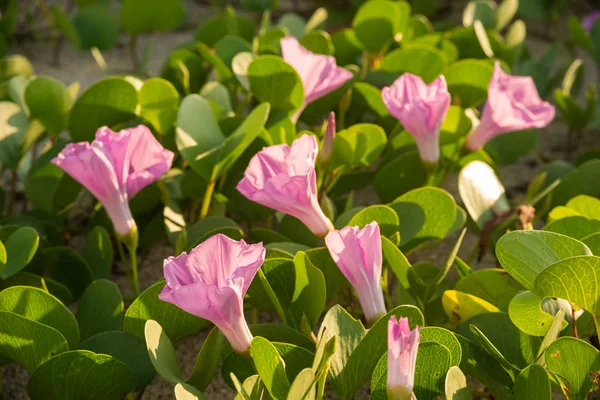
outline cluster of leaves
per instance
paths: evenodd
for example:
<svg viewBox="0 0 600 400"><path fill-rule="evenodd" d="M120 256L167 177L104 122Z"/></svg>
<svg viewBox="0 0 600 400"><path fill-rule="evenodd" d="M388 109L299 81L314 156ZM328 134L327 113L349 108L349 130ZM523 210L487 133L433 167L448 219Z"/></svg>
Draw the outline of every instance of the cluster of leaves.
<svg viewBox="0 0 600 400"><path fill-rule="evenodd" d="M525 42L527 25L514 17L559 14L561 2L503 0L499 5L487 0L472 1L465 7L461 27L443 21L433 25L426 16L435 13L435 1L360 1L347 27L328 34L329 12L321 7L308 20L289 12L272 24L269 16L277 1L243 0L249 12L264 12L262 23L228 8L198 25L193 41L170 52L158 77L110 76L79 92L79 84L67 86L52 77L37 76L27 58L13 54L0 59L0 164L12 177L0 197L0 284L0 365L17 362L31 373L27 389L32 400L92 398L118 400L149 385L156 373L175 385L176 399L199 398L218 372L240 398L321 399L327 384L342 399L352 398L370 381L371 399L386 399L387 323L391 315L408 317L411 327L424 325L415 374L415 395L421 400L445 394L448 399L472 398L465 375L475 378L499 399L550 399L557 390L570 399L585 399L600 370L600 354L588 341L600 327L600 200L600 153L587 150L572 164L561 159L544 164L529 186L523 203L536 206L536 230L518 230L516 213L496 224L498 203L513 211L502 189L491 202L484 192L490 181L458 178L463 209L446 190L429 185L412 137L385 109L380 90L406 71L430 81L444 74L453 102L441 128L441 166L434 185L479 160L492 172L534 151L538 132L516 132L497 137L477 152L465 154L464 143L477 108L485 102L495 60L513 74L532 75L542 98L552 95L570 129L579 135L596 122L597 93L590 89L585 107L574 100L581 87L582 65L580 59L554 69L561 47L579 44L599 61L600 22L588 34L575 17L569 19L570 42L551 46L538 60L532 57ZM146 123L163 145L177 154L173 169L132 199L131 208L140 232L141 252L167 241L177 256L217 233L266 245L266 260L247 293L247 307L276 314L281 323L253 324L252 360L234 353L217 328L208 333L190 376L183 378L172 344L209 328L209 323L157 299L165 281L155 282L125 308L122 292L110 279L115 277L112 229L104 210L65 172L49 162L71 141L90 141L99 127L123 128ZM336 111L339 127L330 164L318 170L322 207L337 227L380 224L384 262L384 290L389 313L366 330L350 288L321 241L297 220L248 201L235 188L252 156L263 147L291 142L305 131L322 137L322 122L330 111ZM296 125L291 118L304 104L304 90L298 73L280 57L279 39L292 34L310 51L334 56L355 78L307 106ZM113 47L120 26L107 1L80 1L74 14L52 7L52 21L64 36L80 49ZM185 17L180 1L122 0L118 19L129 35L174 29ZM502 268L472 270L472 261L457 257L466 226L494 251ZM443 264L407 261L413 252L464 231ZM11 36L17 1L7 1L0 25L0 35ZM357 191L376 193L379 203L365 206ZM453 266L459 275L457 282L447 276Z"/></svg>

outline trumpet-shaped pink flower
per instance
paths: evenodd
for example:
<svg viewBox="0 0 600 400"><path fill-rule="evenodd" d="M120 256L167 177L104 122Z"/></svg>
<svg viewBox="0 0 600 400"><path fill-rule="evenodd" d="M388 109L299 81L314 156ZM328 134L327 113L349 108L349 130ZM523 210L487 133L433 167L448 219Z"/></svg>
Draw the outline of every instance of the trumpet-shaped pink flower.
<svg viewBox="0 0 600 400"><path fill-rule="evenodd" d="M415 366L420 338L420 327L417 327L411 331L408 322L408 318L400 318L398 321L394 315L389 319L388 328L388 367L387 388L389 395L388 397L394 399L410 399L412 394L414 383Z"/></svg>
<svg viewBox="0 0 600 400"><path fill-rule="evenodd" d="M112 221L118 235L124 237L132 232L136 226L129 207L128 201L146 186L155 181L171 168L174 153L163 148L146 126L140 125L136 127L114 132L107 127L100 128L96 133L96 138L92 143L82 142L67 145L52 161L90 191L104 207Z"/></svg>
<svg viewBox="0 0 600 400"><path fill-rule="evenodd" d="M542 100L539 96L532 77L511 76L505 73L500 67L500 63L496 61L493 75L488 88L488 98L483 111L480 123L468 136L466 144L468 149L475 151L484 146L488 141L497 136L510 132L534 128L541 128L546 126L553 120L555 113L555 107Z"/></svg>
<svg viewBox="0 0 600 400"><path fill-rule="evenodd" d="M326 245L333 259L341 271L355 289L365 317L369 323L373 323L386 312L381 283L382 255L380 231L377 222L372 222L361 229L349 226L342 229L329 232L325 239Z"/></svg>
<svg viewBox="0 0 600 400"><path fill-rule="evenodd" d="M323 96L338 88L354 76L351 72L341 67L337 66L335 57L313 53L302 46L295 37L284 37L280 42L283 60L295 69L300 77L304 88L304 105L299 109L292 119L297 120L299 116L307 105L318 98Z"/></svg>
<svg viewBox="0 0 600 400"><path fill-rule="evenodd" d="M334 144L336 133L336 126L335 113L331 112L329 116L325 130L323 141L319 155L319 161L320 165L327 164L330 160L334 150Z"/></svg>
<svg viewBox="0 0 600 400"><path fill-rule="evenodd" d="M398 119L415 140L422 161L429 164L437 164L439 157L439 137L441 125L449 108L451 100L444 75L439 77L428 85L418 76L408 73L403 73L391 86L383 88L382 93L383 101L392 116Z"/></svg>
<svg viewBox="0 0 600 400"><path fill-rule="evenodd" d="M170 257L164 261L163 269L166 285L159 295L160 300L174 304L186 312L211 321L221 330L235 351L243 353L249 350L252 337L243 313L243 299L256 273L265 260L265 250L262 244L248 245L243 240L234 241L221 233L211 237L193 249L189 255L184 252L177 257Z"/></svg>
<svg viewBox="0 0 600 400"><path fill-rule="evenodd" d="M265 206L282 212L299 219L316 235L322 237L333 228L331 221L325 216L319 205L317 194L315 162L318 152L318 145L314 136L305 135L295 140L290 147L286 144L271 146L263 149L252 158L242 180L237 185L238 191L248 199Z"/></svg>
<svg viewBox="0 0 600 400"><path fill-rule="evenodd" d="M600 20L600 11L594 11L589 14L584 18L582 19L581 24L584 29L589 33L590 33L594 25L599 18Z"/></svg>

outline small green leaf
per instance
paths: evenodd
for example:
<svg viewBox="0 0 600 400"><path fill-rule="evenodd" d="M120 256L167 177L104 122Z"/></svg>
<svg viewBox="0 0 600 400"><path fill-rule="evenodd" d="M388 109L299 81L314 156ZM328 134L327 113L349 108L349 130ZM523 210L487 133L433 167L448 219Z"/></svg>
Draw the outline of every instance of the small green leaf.
<svg viewBox="0 0 600 400"><path fill-rule="evenodd" d="M570 257L591 254L590 250L582 243L574 239L555 233L540 231L522 231L510 232L499 239L496 245L496 254L504 269L510 273L513 277L527 289L536 292L534 283L539 274L551 265L563 259Z"/></svg>
<svg viewBox="0 0 600 400"><path fill-rule="evenodd" d="M67 91L63 83L49 77L38 76L30 80L25 90L24 97L30 112L30 117L38 119L44 126L50 135L56 136L66 128L67 124L68 116L73 104L73 100Z"/></svg>
<svg viewBox="0 0 600 400"><path fill-rule="evenodd" d="M216 216L209 216L186 228L187 243L185 247L187 252L209 238L219 233L223 234L235 240L240 240L243 236L243 231L235 221L224 217Z"/></svg>
<svg viewBox="0 0 600 400"><path fill-rule="evenodd" d="M93 275L89 267L85 261L74 249L64 246L59 246L46 249L42 253L44 264L44 268L49 274L51 278L65 285L70 290L73 295L74 299L79 299L82 295L85 289L93 280Z"/></svg>
<svg viewBox="0 0 600 400"><path fill-rule="evenodd" d="M456 204L452 196L442 189L431 187L423 187L425 188L416 189L406 193L394 200L390 205L397 212L400 222L401 249L407 253L419 247L428 241L444 239L452 227L454 223L456 212Z"/></svg>
<svg viewBox="0 0 600 400"><path fill-rule="evenodd" d="M353 216L347 225L350 226L357 226L362 229L366 225L376 221L378 223L382 236L389 237L398 232L399 226L399 221L398 216L395 211L391 207L383 205L375 205L363 209Z"/></svg>
<svg viewBox="0 0 600 400"><path fill-rule="evenodd" d="M371 166L377 159L386 146L387 138L384 130L377 125L365 123L361 123L352 126L347 129L339 131L335 137L333 159L333 166L344 165L351 169Z"/></svg>
<svg viewBox="0 0 600 400"><path fill-rule="evenodd" d="M275 109L282 109L291 111L299 109L303 105L304 99L304 91L302 83L295 69L278 57L272 56L260 56L252 61L248 68L247 72L251 91L261 102L268 102Z"/></svg>
<svg viewBox="0 0 600 400"><path fill-rule="evenodd" d="M520 284L513 279L506 271L502 269L490 268L476 271L462 278L456 283L455 290L476 296L486 301L504 311L508 311L510 302L523 288Z"/></svg>
<svg viewBox="0 0 600 400"><path fill-rule="evenodd" d="M172 383L176 384L183 380L176 357L174 348L171 341L162 328L159 323L153 320L147 320L145 324L145 338L148 352L150 359L156 370L163 378Z"/></svg>
<svg viewBox="0 0 600 400"><path fill-rule="evenodd" d="M136 391L150 384L155 375L155 371L148 354L145 343L138 338L126 332L119 331L101 332L100 333L85 340L79 345L79 349L84 350L88 350L98 354L106 354L111 356L125 364L131 371Z"/></svg>
<svg viewBox="0 0 600 400"><path fill-rule="evenodd" d="M396 2L381 0L373 1L365 2L359 9L352 22L352 26L355 30L357 39L361 42L364 47L371 52L378 52L394 41L400 41L403 35L407 29L410 15L410 6L406 1Z"/></svg>
<svg viewBox="0 0 600 400"><path fill-rule="evenodd" d="M288 400L295 400L314 399L316 394L315 375L315 371L311 368L304 368L297 376L292 383L289 391L287 397Z"/></svg>
<svg viewBox="0 0 600 400"><path fill-rule="evenodd" d="M0 311L0 355L8 359L21 365L29 371L32 372L52 357L68 350L68 345L64 336L58 331L51 327L8 311Z"/></svg>
<svg viewBox="0 0 600 400"><path fill-rule="evenodd" d="M136 118L136 111L138 104L138 91L131 79L119 77L111 77L96 82L83 93L75 103L70 113L68 129L70 134L74 141L93 141L96 130L103 126L114 126Z"/></svg>
<svg viewBox="0 0 600 400"><path fill-rule="evenodd" d="M129 368L123 363L108 355L95 353L85 350L75 350L58 355L42 365L31 375L27 387L27 392L32 400L62 400L84 398L100 398L108 400L122 400L133 387L133 380Z"/></svg>
<svg viewBox="0 0 600 400"><path fill-rule="evenodd" d="M487 97L487 88L492 76L493 69L489 63L484 61L471 59L463 59L448 66L443 73L446 79L448 85L448 89L453 98L457 97L460 101L460 106L464 108L472 107L483 103Z"/></svg>
<svg viewBox="0 0 600 400"><path fill-rule="evenodd" d="M81 341L100 333L107 331L118 331L121 327L123 316L123 300L119 289L117 285L110 281L105 279L101 279L93 282L86 288L81 297L76 314L81 334Z"/></svg>
<svg viewBox="0 0 600 400"><path fill-rule="evenodd" d="M546 335L555 317L542 310L542 298L529 291L524 291L519 293L511 300L508 312L512 322L522 331L533 336L542 336ZM568 323L564 322L562 328L566 327Z"/></svg>
<svg viewBox="0 0 600 400"><path fill-rule="evenodd" d="M548 400L552 399L552 394L550 380L546 371L542 366L536 364L532 364L521 371L516 380L514 389L516 398L526 400Z"/></svg>
<svg viewBox="0 0 600 400"><path fill-rule="evenodd" d="M82 256L88 264L93 273L95 279L107 278L110 273L113 262L113 249L109 233L101 226L96 226L87 236L84 247L82 251Z"/></svg>
<svg viewBox="0 0 600 400"><path fill-rule="evenodd" d="M378 168L373 183L374 188L379 198L384 202L391 202L399 196L414 189L420 188L425 184L427 176L425 170L417 152L411 151L401 155L390 162ZM389 184L394 181L394 185Z"/></svg>
<svg viewBox="0 0 600 400"><path fill-rule="evenodd" d="M276 348L267 340L261 337L255 337L252 341L251 349L254 363L258 372L268 391L275 400L285 399L290 389L290 385L286 373L286 364L278 353Z"/></svg>
<svg viewBox="0 0 600 400"><path fill-rule="evenodd" d="M0 162L12 169L17 169L22 153L22 141L28 128L29 124L27 116L23 110L17 104L6 101L0 101Z"/></svg>
<svg viewBox="0 0 600 400"><path fill-rule="evenodd" d="M215 327L211 331L206 338L198 355L193 369L186 383L191 385L201 391L206 389L213 379L220 362L227 343L226 339L219 329Z"/></svg>
<svg viewBox="0 0 600 400"><path fill-rule="evenodd" d="M39 242L39 236L36 230L30 227L21 227L10 235L4 243L5 250L7 255L7 260L1 272L0 277L4 279L8 278L16 274L30 262L37 250Z"/></svg>
<svg viewBox="0 0 600 400"><path fill-rule="evenodd" d="M460 365L462 354L462 350L459 342L451 331L440 327L423 327L420 332L421 336L421 343L432 342L440 344L446 347L450 353L450 359L451 365L456 366Z"/></svg>
<svg viewBox="0 0 600 400"><path fill-rule="evenodd" d="M112 11L107 6L100 4L93 4L85 7L79 7L72 20L74 26L77 32L79 39L79 46L83 49L89 49L96 48L100 50L108 50L113 48L117 42L119 37L119 24Z"/></svg>
<svg viewBox="0 0 600 400"><path fill-rule="evenodd" d="M430 83L440 76L446 66L446 58L443 52L434 47L420 44L413 44L387 53L378 68L382 71L392 72L390 84L395 80L395 76L407 72L421 77L426 83Z"/></svg>
<svg viewBox="0 0 600 400"><path fill-rule="evenodd" d="M587 398L588 392L592 389L593 385L589 377L591 373L596 373L600 372L600 358L598 350L591 345L579 339L568 337L564 337L558 339L547 348L545 355L547 369L559 375L566 380L569 386L568 390L569 398L581 400Z"/></svg>
<svg viewBox="0 0 600 400"><path fill-rule="evenodd" d="M145 81L139 92L139 107L140 105L139 116L151 123L158 133L163 135L169 132L175 125L179 108L179 95L175 87L167 80L160 78L152 78Z"/></svg>
<svg viewBox="0 0 600 400"><path fill-rule="evenodd" d="M76 348L79 343L80 335L76 320L68 308L55 297L40 289L26 286L12 286L0 292L0 310L11 312L28 319L46 325L55 329L63 335L71 349Z"/></svg>
<svg viewBox="0 0 600 400"><path fill-rule="evenodd" d="M144 341L144 328L146 321L151 319L156 321L161 324L166 334L176 342L183 337L200 331L208 325L208 321L202 319L187 313L172 304L159 300L158 295L165 286L165 282L160 280L144 291L129 307L126 311L123 322L123 330L132 334Z"/></svg>

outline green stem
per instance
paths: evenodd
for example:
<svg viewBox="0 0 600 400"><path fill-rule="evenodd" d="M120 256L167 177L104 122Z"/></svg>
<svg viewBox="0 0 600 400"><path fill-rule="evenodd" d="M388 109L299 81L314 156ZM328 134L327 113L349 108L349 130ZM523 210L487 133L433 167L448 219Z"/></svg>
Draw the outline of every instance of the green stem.
<svg viewBox="0 0 600 400"><path fill-rule="evenodd" d="M138 274L137 251L137 246L129 246L128 250L130 254L131 266L131 271L132 275L131 277L133 290L136 297L140 296L140 291Z"/></svg>
<svg viewBox="0 0 600 400"><path fill-rule="evenodd" d="M127 264L128 262L121 242L117 237L116 243L119 254L120 257L123 264ZM129 271L128 268L124 268L125 272L126 270L128 275Z"/></svg>
<svg viewBox="0 0 600 400"><path fill-rule="evenodd" d="M204 196L201 208L200 215L200 220L204 219L208 214L210 204L214 190L216 181L211 181L207 186Z"/></svg>
<svg viewBox="0 0 600 400"><path fill-rule="evenodd" d="M270 27L271 19L271 10L265 10L263 13L260 26L259 33L260 35L264 34L269 27Z"/></svg>

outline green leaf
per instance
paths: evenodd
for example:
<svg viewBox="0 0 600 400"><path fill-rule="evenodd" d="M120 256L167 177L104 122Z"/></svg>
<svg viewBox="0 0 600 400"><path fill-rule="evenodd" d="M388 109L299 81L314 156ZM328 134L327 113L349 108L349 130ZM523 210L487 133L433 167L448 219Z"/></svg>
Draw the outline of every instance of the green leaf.
<svg viewBox="0 0 600 400"><path fill-rule="evenodd" d="M512 398L513 379L509 373L487 352L472 341L456 333L456 336L460 343L463 351L463 355L460 367L463 372L467 375L475 378L484 384L489 390L500 398Z"/></svg>
<svg viewBox="0 0 600 400"><path fill-rule="evenodd" d="M74 299L79 299L85 289L93 280L93 275L85 260L76 252L72 248L64 246L59 246L46 249L42 253L44 264L44 268L49 274L51 278L67 286L73 295Z"/></svg>
<svg viewBox="0 0 600 400"><path fill-rule="evenodd" d="M39 242L39 236L37 231L30 227L21 227L11 234L5 242L4 240L4 245L7 256L6 262L1 272L0 276L3 280L14 275L24 268L31 261L37 250Z"/></svg>
<svg viewBox="0 0 600 400"><path fill-rule="evenodd" d="M421 336L421 343L432 342L440 344L447 348L450 354L450 362L452 366L459 366L462 358L462 349L459 342L453 333L446 329L439 327L423 327L420 332Z"/></svg>
<svg viewBox="0 0 600 400"><path fill-rule="evenodd" d="M183 380L181 374L172 342L163 330L159 323L153 320L147 320L145 324L145 339L149 356L151 361L159 375L171 383L176 384Z"/></svg>
<svg viewBox="0 0 600 400"><path fill-rule="evenodd" d="M195 35L195 39L209 47L213 47L219 40L228 35L238 36L248 41L252 41L255 29L253 21L249 17L237 15L233 9L228 7L224 13L205 20L199 25Z"/></svg>
<svg viewBox="0 0 600 400"><path fill-rule="evenodd" d="M600 219L600 200L594 197L586 195L579 195L572 198L567 202L566 207L575 211L580 215L590 219Z"/></svg>
<svg viewBox="0 0 600 400"><path fill-rule="evenodd" d="M283 61L280 57L270 56L260 56L252 61L247 70L251 93L262 102L268 102L275 109L281 109L290 111L297 110L303 105L304 99L304 91L302 83L298 74L293 67Z"/></svg>
<svg viewBox="0 0 600 400"><path fill-rule="evenodd" d="M511 300L508 312L512 322L522 331L533 336L542 336L546 335L554 320L554 316L549 314L542 309L542 298L529 291L524 291L519 293ZM567 323L563 322L562 328L566 327Z"/></svg>
<svg viewBox="0 0 600 400"><path fill-rule="evenodd" d="M399 196L409 191L425 185L427 174L416 150L405 153L379 168L376 173L373 183L375 191L380 199L385 202L391 202ZM394 185L390 185L389 182L394 182Z"/></svg>
<svg viewBox="0 0 600 400"><path fill-rule="evenodd" d="M459 175L458 186L460 195L470 216L476 223L480 230L483 230L487 222L511 208L505 193L504 187L496 175L493 169L487 164L481 161L476 160L469 163L461 169Z"/></svg>
<svg viewBox="0 0 600 400"><path fill-rule="evenodd" d="M406 1L396 2L381 0L365 2L359 9L352 22L357 38L368 51L373 52L379 52L394 41L400 41L408 26L410 11L410 6Z"/></svg>
<svg viewBox="0 0 600 400"><path fill-rule="evenodd" d="M489 154L497 165L509 165L515 163L521 158L529 154L535 149L537 141L537 131L533 129L529 129L529 130L510 132L503 135L499 135L491 139L484 147L485 152Z"/></svg>
<svg viewBox="0 0 600 400"><path fill-rule="evenodd" d="M350 28L343 28L332 33L332 40L335 50L334 54L338 65L342 65L355 64L357 59L359 58L362 52L362 46L357 38L354 30Z"/></svg>
<svg viewBox="0 0 600 400"><path fill-rule="evenodd" d="M314 399L316 395L315 375L315 371L311 368L304 368L297 376L292 383L289 391L287 397L288 400L305 399Z"/></svg>
<svg viewBox="0 0 600 400"><path fill-rule="evenodd" d="M366 225L376 221L379 226L382 235L386 237L390 237L399 231L399 221L398 216L395 211L391 207L383 205L375 205L363 209L353 216L347 225L350 226L356 226L362 229Z"/></svg>
<svg viewBox="0 0 600 400"><path fill-rule="evenodd" d="M351 398L362 385L368 380L381 357L387 349L387 329L389 320L392 315L408 317L411 329L418 325L422 326L424 322L421 312L414 306L405 305L397 307L381 318L367 331L360 322L351 317L344 309L337 305L330 309L324 318L318 340L328 339L337 334L339 339L337 349L330 362L330 378L334 389L341 398Z"/></svg>
<svg viewBox="0 0 600 400"><path fill-rule="evenodd" d="M185 15L185 10L181 1L177 0L165 2L160 0L124 0L121 5L120 12L120 23L129 34L134 35L158 31L163 32L171 31L178 27L183 22Z"/></svg>
<svg viewBox="0 0 600 400"><path fill-rule="evenodd" d="M574 239L555 233L540 231L513 231L500 238L496 245L496 255L503 267L507 271L520 283L527 289L536 292L534 284L538 275L551 265L563 259L575 256L590 255L590 250L582 243Z"/></svg>
<svg viewBox="0 0 600 400"><path fill-rule="evenodd" d="M64 285L49 278L40 276L32 273L23 271L5 280L0 280L0 289L5 289L14 286L26 286L38 288L58 298L63 304L68 305L73 302L73 297L69 289Z"/></svg>
<svg viewBox="0 0 600 400"><path fill-rule="evenodd" d="M563 327L563 323L565 319L565 309L560 309L554 318L551 325L543 339L537 354L536 363L544 367L546 367L545 352L549 345L555 341L558 338Z"/></svg>
<svg viewBox="0 0 600 400"><path fill-rule="evenodd" d="M167 80L160 78L149 78L143 85L139 91L139 107L140 105L139 115L151 123L158 133L165 135L175 126L179 108L179 95L175 87Z"/></svg>
<svg viewBox="0 0 600 400"><path fill-rule="evenodd" d="M334 46L330 36L327 32L319 30L315 30L307 33L299 39L299 43L308 50L312 52L317 54L332 55L334 54Z"/></svg>
<svg viewBox="0 0 600 400"><path fill-rule="evenodd" d="M30 112L30 117L38 119L44 126L50 135L56 136L64 130L67 125L68 115L74 102L63 84L54 78L38 76L30 80L25 90L24 97Z"/></svg>
<svg viewBox="0 0 600 400"><path fill-rule="evenodd" d="M202 392L192 386L182 382L177 383L174 389L174 393L176 400L205 400L206 398Z"/></svg>
<svg viewBox="0 0 600 400"><path fill-rule="evenodd" d="M537 364L532 364L521 371L516 380L514 390L516 398L525 400L552 399L552 393L550 381L548 374L544 368Z"/></svg>
<svg viewBox="0 0 600 400"><path fill-rule="evenodd" d="M12 286L0 292L0 310L11 312L28 319L53 328L62 334L68 343L69 348L76 348L80 339L79 329L76 321L72 313L56 298L43 290L36 288L24 286Z"/></svg>
<svg viewBox="0 0 600 400"><path fill-rule="evenodd" d="M107 331L115 331L121 328L123 317L123 300L119 289L115 283L105 279L101 279L93 282L86 288L81 297L76 314L81 334L81 339L84 340L99 333Z"/></svg>
<svg viewBox="0 0 600 400"><path fill-rule="evenodd" d="M132 303L126 311L123 323L123 330L132 334L144 341L144 328L146 321L151 319L160 323L166 334L176 342L185 336L198 332L208 325L208 321L202 319L187 313L183 311L176 306L158 299L158 295L165 286L165 282L161 280L148 288Z"/></svg>
<svg viewBox="0 0 600 400"><path fill-rule="evenodd" d="M445 238L454 224L456 213L456 204L452 196L442 189L431 187L426 187L418 189L412 190L400 196L389 205L394 209L398 215L400 222L401 249L407 253L419 247L428 241L435 240L439 240Z"/></svg>
<svg viewBox="0 0 600 400"><path fill-rule="evenodd" d="M502 364L506 364L506 368L511 368L507 363L518 368L522 368L534 362L541 342L541 338L530 336L520 331L511 321L507 313L495 312L491 313L482 313L470 319L463 324L458 332L470 339L475 341L479 344Z"/></svg>
<svg viewBox="0 0 600 400"><path fill-rule="evenodd" d="M380 64L379 69L383 71L391 72L389 85L393 82L398 75L407 72L421 77L426 83L430 83L438 77L443 71L446 65L446 59L443 52L434 47L420 44L413 44L387 53Z"/></svg>
<svg viewBox="0 0 600 400"><path fill-rule="evenodd" d="M83 398L100 398L108 400L122 400L133 387L133 381L131 372L125 364L108 355L95 353L85 350L76 350L64 353L54 357L42 365L32 374L27 386L27 391L32 400L71 400Z"/></svg>
<svg viewBox="0 0 600 400"><path fill-rule="evenodd" d="M251 345L254 364L265 386L271 395L276 400L285 399L290 389L290 385L286 373L286 364L278 353L276 348L267 340L261 337L255 337L252 341Z"/></svg>
<svg viewBox="0 0 600 400"><path fill-rule="evenodd" d="M320 269L324 276L326 284L326 288L327 298L333 298L348 282L335 263L326 247L311 248L306 253L313 265Z"/></svg>
<svg viewBox="0 0 600 400"><path fill-rule="evenodd" d="M98 354L106 354L123 363L130 369L135 387L135 391L140 390L151 383L155 375L155 371L148 354L145 343L138 338L126 332L118 331L109 331L100 333L85 340L79 345L79 349L84 350L88 350Z"/></svg>
<svg viewBox="0 0 600 400"><path fill-rule="evenodd" d="M84 259L92 271L95 279L107 278L110 273L113 261L113 249L109 233L101 226L96 226L87 236L84 247L81 254Z"/></svg>
<svg viewBox="0 0 600 400"><path fill-rule="evenodd" d="M17 169L20 160L22 151L21 147L22 140L26 133L29 123L26 115L17 104L10 102L0 101L0 162L10 168Z"/></svg>
<svg viewBox="0 0 600 400"><path fill-rule="evenodd" d="M237 55L244 52L251 52L252 48L250 43L242 38L235 36L228 35L223 38L216 43L214 48L216 56L221 59L226 66L233 71L233 60L235 57Z"/></svg>
<svg viewBox="0 0 600 400"><path fill-rule="evenodd" d="M201 349L198 355L193 369L186 383L191 385L201 391L204 391L210 384L214 377L222 358L223 352L227 344L227 342L224 336L217 327L213 328L204 341Z"/></svg>
<svg viewBox="0 0 600 400"><path fill-rule="evenodd" d="M519 0L503 0L498 6L496 12L496 23L495 30L500 31L505 27L506 27L516 14L519 7Z"/></svg>
<svg viewBox="0 0 600 400"><path fill-rule="evenodd" d="M59 214L64 212L75 200L77 196L81 191L82 185L77 182L62 169L50 162L53 157L57 156L59 152L63 150L67 143L66 141L59 139L54 146L40 156L33 164L30 169L25 180L25 192L29 200L42 210L52 214Z"/></svg>
<svg viewBox="0 0 600 400"><path fill-rule="evenodd" d="M0 311L0 355L6 357L10 360L19 364L31 372L52 357L68 350L68 345L64 336L58 331L51 327L8 311Z"/></svg>
<svg viewBox="0 0 600 400"><path fill-rule="evenodd" d="M100 50L109 50L113 48L117 42L119 37L119 24L112 11L107 6L97 4L78 8L78 9L72 20L74 26L80 39L79 44L81 49L88 49L97 48Z"/></svg>
<svg viewBox="0 0 600 400"><path fill-rule="evenodd" d="M458 326L462 325L466 321L480 314L492 312L500 312L500 310L495 306L475 296L455 290L447 290L443 292L442 301L442 305L449 318Z"/></svg>
<svg viewBox="0 0 600 400"><path fill-rule="evenodd" d="M478 297L497 307L503 311L508 311L510 302L523 288L520 284L513 279L505 270L492 268L476 271L462 278L456 283L455 290Z"/></svg>
<svg viewBox="0 0 600 400"><path fill-rule="evenodd" d="M306 317L312 328L317 324L324 308L326 297L326 290L325 279L322 272L312 264L311 260L305 253L300 251L294 256L294 265L296 273L296 279L290 308L296 314L296 318L299 328L302 324L302 320Z"/></svg>
<svg viewBox="0 0 600 400"><path fill-rule="evenodd" d="M474 1L470 1L467 5L463 12L463 26L468 27L473 25L478 19L487 28L492 28L496 26L496 5L494 2L487 0L478 0Z"/></svg>
<svg viewBox="0 0 600 400"><path fill-rule="evenodd" d="M83 93L75 103L70 113L68 130L74 141L93 141L96 130L104 125L111 127L131 120L136 118L136 111L138 104L138 92L136 87L128 77L111 77L96 82Z"/></svg>
<svg viewBox="0 0 600 400"><path fill-rule="evenodd" d="M600 220L591 220L582 216L569 216L549 223L544 228L545 231L553 232L568 236L574 239L582 240L587 237L592 235L600 231Z"/></svg>
<svg viewBox="0 0 600 400"><path fill-rule="evenodd" d="M61 7L55 6L49 7L52 14L52 17L54 24L60 31L71 43L76 49L81 47L79 35L73 23L69 18L69 17Z"/></svg>
<svg viewBox="0 0 600 400"><path fill-rule="evenodd" d="M216 113L221 117L225 117L232 114L233 110L230 96L228 90L225 85L215 81L211 81L206 83L200 90L200 95L209 101L211 105L216 110L220 110Z"/></svg>
<svg viewBox="0 0 600 400"><path fill-rule="evenodd" d="M600 166L600 160L593 159L578 166L575 170L570 172L563 177L560 183L552 193L551 207L566 204L572 198L578 195L583 194L594 196L600 196L600 177L598 173Z"/></svg>
<svg viewBox="0 0 600 400"><path fill-rule="evenodd" d="M380 127L376 125L367 123L362 123L351 126L347 129L339 131L336 135L334 143L333 166L344 165L351 169L362 167L369 167L375 162L384 149L387 143L387 137L384 130Z"/></svg>
<svg viewBox="0 0 600 400"><path fill-rule="evenodd" d="M569 393L568 399L585 399L588 393L592 388L592 382L589 377L590 373L598 373L600 370L600 358L598 350L591 345L579 339L568 337L564 337L558 339L549 346L545 354L546 362L548 370L557 374L566 379L569 386L567 393Z"/></svg>
<svg viewBox="0 0 600 400"><path fill-rule="evenodd" d="M445 384L445 394L447 400L472 400L472 396L470 388L467 383L467 379L458 366L452 366L448 371L446 375Z"/></svg>
<svg viewBox="0 0 600 400"><path fill-rule="evenodd" d="M464 59L450 65L444 70L443 74L445 77L448 85L448 89L453 98L459 100L459 105L464 108L476 106L484 102L487 97L487 89L493 73L493 69L490 63L480 60L468 59Z"/></svg>
<svg viewBox="0 0 600 400"><path fill-rule="evenodd" d="M600 314L600 300L597 294L599 290L598 283L600 276L600 257L594 256L579 256L561 260L549 266L539 274L535 281L535 291L546 297L556 297L564 299L586 310L595 315Z"/></svg>

